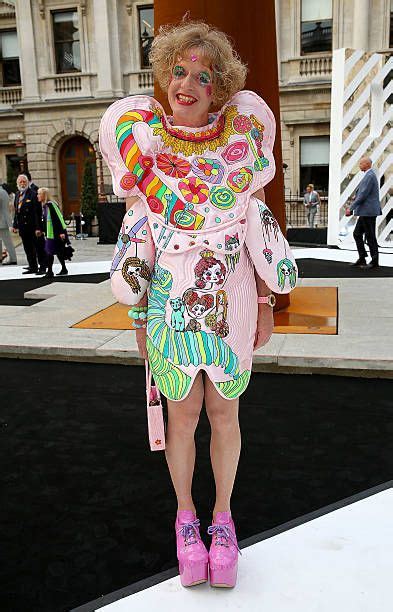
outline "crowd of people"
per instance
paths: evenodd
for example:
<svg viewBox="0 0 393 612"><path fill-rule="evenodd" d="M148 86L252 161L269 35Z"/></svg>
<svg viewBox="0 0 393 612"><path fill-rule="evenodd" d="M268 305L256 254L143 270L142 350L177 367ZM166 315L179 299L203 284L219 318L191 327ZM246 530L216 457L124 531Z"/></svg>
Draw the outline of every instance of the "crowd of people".
<svg viewBox="0 0 393 612"><path fill-rule="evenodd" d="M64 219L60 209L56 202L51 197L49 191L46 187L39 188L31 179L31 175L27 172L18 176L16 182L17 188L13 203L14 215L11 221L10 205L10 191L5 183L0 188L0 241L2 265L17 265L17 257L13 241L9 229L20 236L26 256L28 266L23 270L24 275L34 274L50 278L54 277L53 266L55 254L62 266L57 276L67 275L68 271L64 261L71 259L73 251L68 236Z"/></svg>

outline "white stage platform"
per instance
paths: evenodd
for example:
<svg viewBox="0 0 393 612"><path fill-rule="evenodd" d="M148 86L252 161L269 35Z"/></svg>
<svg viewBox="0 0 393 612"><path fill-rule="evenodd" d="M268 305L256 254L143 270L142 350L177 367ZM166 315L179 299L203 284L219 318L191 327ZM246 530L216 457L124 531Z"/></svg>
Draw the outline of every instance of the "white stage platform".
<svg viewBox="0 0 393 612"><path fill-rule="evenodd" d="M106 606L108 599L78 608L78 612L98 610L106 612L149 612L156 609L162 612L211 610L216 612L242 610L249 612L386 612L392 609L391 585L393 565L392 557L393 535L393 489L389 488L276 535L244 548L240 557L238 585L232 590L211 588L206 584L188 589L181 588L178 576L115 601L116 594L112 594L112 603ZM117 598L125 594L118 592Z"/></svg>

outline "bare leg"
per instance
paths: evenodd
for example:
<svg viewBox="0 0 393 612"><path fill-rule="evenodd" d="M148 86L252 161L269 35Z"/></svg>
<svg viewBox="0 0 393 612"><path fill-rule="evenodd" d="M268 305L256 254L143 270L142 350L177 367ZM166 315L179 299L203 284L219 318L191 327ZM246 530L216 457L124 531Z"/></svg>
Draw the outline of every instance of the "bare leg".
<svg viewBox="0 0 393 612"><path fill-rule="evenodd" d="M166 439L166 458L177 498L179 510L195 510L191 492L196 453L194 437L203 401L204 392L202 376L200 372L196 377L188 396L182 401L175 401L168 400L168 425Z"/></svg>
<svg viewBox="0 0 393 612"><path fill-rule="evenodd" d="M239 399L227 400L221 397L207 375L205 381L205 401L207 414L211 425L211 435L210 454L216 489L216 500L213 512L213 519L217 512L230 512L230 502L240 454L241 438L238 416Z"/></svg>

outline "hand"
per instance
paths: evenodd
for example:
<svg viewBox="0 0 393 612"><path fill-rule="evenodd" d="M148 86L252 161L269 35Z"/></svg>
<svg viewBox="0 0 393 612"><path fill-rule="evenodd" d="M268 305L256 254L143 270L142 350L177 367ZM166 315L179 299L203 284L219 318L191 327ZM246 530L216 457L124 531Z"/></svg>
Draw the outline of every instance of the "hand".
<svg viewBox="0 0 393 612"><path fill-rule="evenodd" d="M146 327L141 327L143 328L138 328L135 330L137 343L140 357L144 359L147 359L146 336Z"/></svg>
<svg viewBox="0 0 393 612"><path fill-rule="evenodd" d="M347 208L345 212L345 216L347 216L347 217L352 215L352 210L351 212L350 208Z"/></svg>
<svg viewBox="0 0 393 612"><path fill-rule="evenodd" d="M60 239L65 240L65 234L60 234Z"/></svg>
<svg viewBox="0 0 393 612"><path fill-rule="evenodd" d="M40 237L42 234L43 233L39 230L35 230L35 233L36 237Z"/></svg>
<svg viewBox="0 0 393 612"><path fill-rule="evenodd" d="M258 304L258 311L257 328L255 336L254 345L254 351L259 348L265 345L269 340L273 332L274 325L273 312L273 308L266 304Z"/></svg>
<svg viewBox="0 0 393 612"><path fill-rule="evenodd" d="M12 228L12 232L16 234L17 232L18 234L18 229L16 228Z"/></svg>

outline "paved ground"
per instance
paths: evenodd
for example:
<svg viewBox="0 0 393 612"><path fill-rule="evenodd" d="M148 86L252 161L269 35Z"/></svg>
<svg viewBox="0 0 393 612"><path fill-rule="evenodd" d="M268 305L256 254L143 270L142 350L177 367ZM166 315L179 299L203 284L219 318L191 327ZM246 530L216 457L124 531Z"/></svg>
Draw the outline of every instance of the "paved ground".
<svg viewBox="0 0 393 612"><path fill-rule="evenodd" d="M254 356L254 369L267 371L322 372L393 377L393 278L368 278L339 278L299 279L299 286L335 286L339 288L339 333L335 336L274 334L268 345L257 351ZM31 306L0 306L0 356L15 357L46 358L132 363L139 358L133 331L71 329L71 326L115 302L110 290L109 280L98 284L82 283L55 283L27 292L24 297L44 300ZM97 245L97 239L91 238L85 241L72 241L76 249L75 259L69 267L71 273L108 272L113 245ZM355 253L324 249L297 249L297 257L317 257L353 261ZM0 279L21 278L21 267L8 266L0 271ZM392 265L393 254L383 254L381 258L383 265Z"/></svg>

